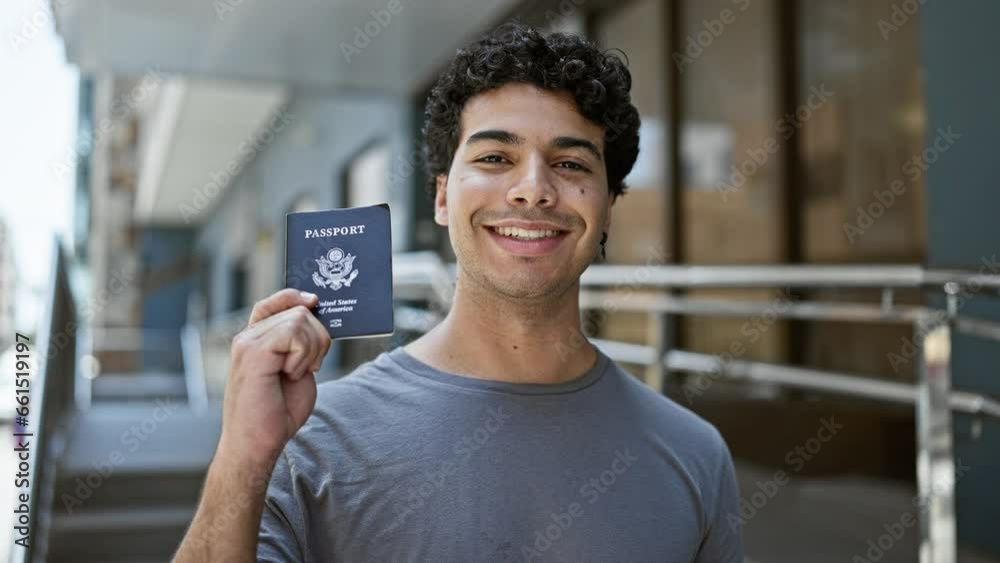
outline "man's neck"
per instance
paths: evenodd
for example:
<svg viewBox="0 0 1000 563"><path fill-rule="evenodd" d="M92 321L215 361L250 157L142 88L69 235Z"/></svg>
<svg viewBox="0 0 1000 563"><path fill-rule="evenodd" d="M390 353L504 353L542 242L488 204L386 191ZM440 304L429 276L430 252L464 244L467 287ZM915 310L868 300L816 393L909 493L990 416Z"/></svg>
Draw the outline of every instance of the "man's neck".
<svg viewBox="0 0 1000 563"><path fill-rule="evenodd" d="M478 285L459 272L453 305L446 318L429 332L405 347L407 352L427 364L441 370L484 379L522 383L560 383L576 379L593 367L597 359L596 350L582 334L579 309L579 285L575 284L561 295L543 302L519 302L504 298Z"/></svg>

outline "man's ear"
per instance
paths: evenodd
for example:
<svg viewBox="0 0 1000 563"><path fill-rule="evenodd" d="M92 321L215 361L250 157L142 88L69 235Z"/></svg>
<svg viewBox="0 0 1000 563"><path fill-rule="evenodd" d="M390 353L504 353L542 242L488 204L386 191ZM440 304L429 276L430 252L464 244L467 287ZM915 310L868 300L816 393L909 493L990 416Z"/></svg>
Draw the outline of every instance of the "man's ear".
<svg viewBox="0 0 1000 563"><path fill-rule="evenodd" d="M435 212L434 219L437 224L441 226L448 226L447 195L447 175L440 174L436 177L435 208Z"/></svg>

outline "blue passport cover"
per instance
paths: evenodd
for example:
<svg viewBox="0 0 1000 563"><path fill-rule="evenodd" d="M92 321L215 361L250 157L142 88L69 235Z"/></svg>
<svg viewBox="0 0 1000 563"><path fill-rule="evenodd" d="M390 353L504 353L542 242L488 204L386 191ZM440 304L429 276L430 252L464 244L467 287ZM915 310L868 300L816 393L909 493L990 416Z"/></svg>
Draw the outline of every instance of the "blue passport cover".
<svg viewBox="0 0 1000 563"><path fill-rule="evenodd" d="M392 280L390 212L387 203L372 206L309 212L287 213L286 221L285 286L317 294L320 301L313 311L334 339L390 335L393 331Z"/></svg>

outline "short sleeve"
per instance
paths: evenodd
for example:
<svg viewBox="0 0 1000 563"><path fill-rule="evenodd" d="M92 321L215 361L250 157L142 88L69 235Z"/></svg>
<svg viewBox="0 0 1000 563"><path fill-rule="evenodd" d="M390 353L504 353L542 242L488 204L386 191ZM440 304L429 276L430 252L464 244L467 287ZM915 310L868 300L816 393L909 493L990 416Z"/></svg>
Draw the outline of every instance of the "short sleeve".
<svg viewBox="0 0 1000 563"><path fill-rule="evenodd" d="M738 521L740 497L739 487L731 454L723 438L719 435L719 441L721 452L716 490L709 498L708 515L708 530L695 559L695 563L742 563L744 560L742 534L742 527Z"/></svg>
<svg viewBox="0 0 1000 563"><path fill-rule="evenodd" d="M293 469L284 450L276 463L268 485L258 537L257 552L257 561L271 563L304 562L302 547L304 543L299 531L304 530L301 504L294 491L292 473Z"/></svg>

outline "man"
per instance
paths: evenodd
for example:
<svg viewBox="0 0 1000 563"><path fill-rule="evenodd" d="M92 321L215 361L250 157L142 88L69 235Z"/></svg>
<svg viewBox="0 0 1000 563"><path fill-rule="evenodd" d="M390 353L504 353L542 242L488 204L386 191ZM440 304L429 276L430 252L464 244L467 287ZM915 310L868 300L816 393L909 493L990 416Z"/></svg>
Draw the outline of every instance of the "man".
<svg viewBox="0 0 1000 563"><path fill-rule="evenodd" d="M225 396L223 430L196 516L175 560L179 561L250 561L361 562L463 562L540 561L733 563L743 560L740 528L728 522L738 513L738 491L730 453L716 428L630 376L580 335L579 276L603 248L611 223L611 208L638 153L638 114L630 100L631 76L622 62L579 38L559 33L544 37L529 27L512 23L458 53L432 91L426 107L425 144L438 224L447 227L458 265L454 304L445 321L411 344L383 354L346 377L316 387L314 375L331 342L322 326L309 312L317 296L284 290L256 304L248 328L234 339L232 367Z"/></svg>

